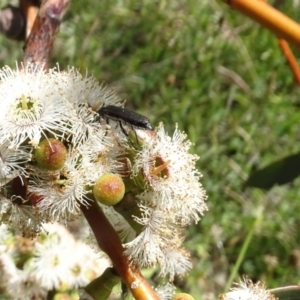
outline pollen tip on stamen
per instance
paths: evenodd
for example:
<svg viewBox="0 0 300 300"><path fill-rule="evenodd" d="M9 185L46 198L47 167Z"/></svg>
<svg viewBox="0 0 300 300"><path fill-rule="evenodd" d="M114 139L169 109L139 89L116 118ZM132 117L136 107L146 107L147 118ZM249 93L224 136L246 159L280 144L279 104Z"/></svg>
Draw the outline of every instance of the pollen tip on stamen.
<svg viewBox="0 0 300 300"><path fill-rule="evenodd" d="M27 100L26 96L22 94L21 99L21 103L23 111L24 110L28 110Z"/></svg>

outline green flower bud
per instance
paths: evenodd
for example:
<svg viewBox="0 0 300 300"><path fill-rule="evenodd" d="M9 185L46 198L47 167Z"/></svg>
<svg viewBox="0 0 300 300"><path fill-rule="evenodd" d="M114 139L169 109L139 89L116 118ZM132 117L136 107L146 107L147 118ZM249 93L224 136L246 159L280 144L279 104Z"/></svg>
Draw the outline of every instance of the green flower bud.
<svg viewBox="0 0 300 300"><path fill-rule="evenodd" d="M180 294L175 294L177 295L173 296L172 300L195 300L191 295L184 293L178 293Z"/></svg>
<svg viewBox="0 0 300 300"><path fill-rule="evenodd" d="M107 205L114 205L120 202L124 196L125 192L125 186L120 176L115 174L106 174L102 176L95 182L93 189L93 193L96 200L102 204Z"/></svg>
<svg viewBox="0 0 300 300"><path fill-rule="evenodd" d="M40 142L38 146L35 150L34 153L37 164L42 168L53 171L61 169L63 167L67 157L67 150L64 144L58 140L53 138L48 138L50 139L45 139Z"/></svg>

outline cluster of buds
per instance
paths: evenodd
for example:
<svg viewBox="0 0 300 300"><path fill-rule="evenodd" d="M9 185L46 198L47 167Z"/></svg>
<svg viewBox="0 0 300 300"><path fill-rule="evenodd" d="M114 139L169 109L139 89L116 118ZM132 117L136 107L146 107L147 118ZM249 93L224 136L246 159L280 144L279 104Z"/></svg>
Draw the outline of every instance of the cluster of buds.
<svg viewBox="0 0 300 300"><path fill-rule="evenodd" d="M33 69L27 68L13 70L7 67L0 70L0 181L1 185L0 202L0 223L4 223L16 230L21 230L23 235L34 237L43 229L43 224L58 221L70 221L80 216L80 206L89 206L90 201L97 201L122 239L128 257L132 263L142 267L161 266L161 275L168 276L172 280L176 274L183 275L191 268L189 253L182 248L183 236L183 229L193 222L197 222L207 209L205 192L199 182L201 175L195 166L198 156L188 153L192 143L186 139L186 135L176 128L172 137L166 133L162 124L153 130L148 126L137 126L136 120L122 115L113 116L102 108L109 107L121 108L124 104L114 93L98 83L93 77L83 76L75 69L62 72L58 67L45 72L39 68Z"/></svg>

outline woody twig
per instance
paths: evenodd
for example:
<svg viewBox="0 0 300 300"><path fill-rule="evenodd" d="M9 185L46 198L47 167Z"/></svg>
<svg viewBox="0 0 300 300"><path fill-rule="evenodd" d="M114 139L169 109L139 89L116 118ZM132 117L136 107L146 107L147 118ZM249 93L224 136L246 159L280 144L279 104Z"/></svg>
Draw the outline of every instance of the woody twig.
<svg viewBox="0 0 300 300"><path fill-rule="evenodd" d="M267 0L260 0L256 1L250 0L236 0L228 1L222 0L234 8L235 8L258 22L269 29L277 35L278 40L281 50L286 58L289 65L294 75L296 83L300 85L300 70L298 64L294 55L288 44L287 40L299 46L300 46L300 26L295 22L284 15L271 6L267 5Z"/></svg>
<svg viewBox="0 0 300 300"><path fill-rule="evenodd" d="M19 8L23 16L26 21L25 24L23 40L26 41L26 40L29 36L33 27L34 22L37 16L39 8L39 4L37 0L20 0L20 3Z"/></svg>
<svg viewBox="0 0 300 300"><path fill-rule="evenodd" d="M100 207L94 201L87 207L82 204L81 209L89 224L93 231L99 246L111 259L114 267L131 292L134 298L140 300L159 300L158 296L141 274L138 268L130 264L127 257L124 254L124 250L119 238L113 227L106 218Z"/></svg>
<svg viewBox="0 0 300 300"><path fill-rule="evenodd" d="M256 21L276 34L276 35L297 46L300 47L300 25L268 4L263 1L245 0L222 0L233 8L238 10Z"/></svg>
<svg viewBox="0 0 300 300"><path fill-rule="evenodd" d="M34 68L35 66L44 64L44 69L48 69L48 64L53 46L54 40L57 33L64 14L69 4L70 0L44 0L41 5L41 6L34 23L30 34L26 42L25 48L24 59L24 66L29 65Z"/></svg>

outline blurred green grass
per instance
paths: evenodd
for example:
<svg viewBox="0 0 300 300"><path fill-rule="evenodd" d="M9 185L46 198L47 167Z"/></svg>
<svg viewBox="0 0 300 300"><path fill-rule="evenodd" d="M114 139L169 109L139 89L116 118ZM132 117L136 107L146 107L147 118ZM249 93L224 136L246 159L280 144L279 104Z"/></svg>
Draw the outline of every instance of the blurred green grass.
<svg viewBox="0 0 300 300"><path fill-rule="evenodd" d="M202 183L207 192L209 211L200 222L187 230L186 246L192 253L194 268L188 278L175 280L178 287L193 294L196 299L216 299L217 294L223 291L239 256L244 241L253 227L254 234L238 271L239 275L246 274L254 280L263 279L270 288L292 284L300 284L299 214L300 208L300 179L295 180L292 184L274 188L267 192L256 189L243 190L242 185L250 172L287 155L298 152L300 147L296 142L300 136L299 125L300 120L298 88L273 35L238 12L232 10L222 3L213 1L179 0L162 1L146 0L73 1L66 16L53 51L52 66L58 61L61 69L73 66L79 67L84 74L87 70L102 82L106 83L118 92L120 97L127 100L126 106L149 117L153 125L163 122L171 135L177 122L179 129L185 131L194 144L193 151L201 157L198 166L203 174ZM22 59L22 44L7 40L1 36L0 64L13 66ZM295 8L289 0L280 5L280 10L297 21L300 17L299 7ZM299 56L299 49L294 49L295 54ZM260 220L254 229L255 221Z"/></svg>

